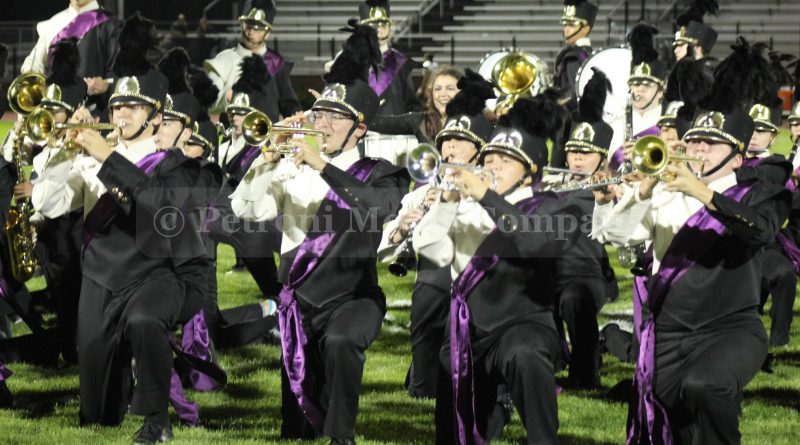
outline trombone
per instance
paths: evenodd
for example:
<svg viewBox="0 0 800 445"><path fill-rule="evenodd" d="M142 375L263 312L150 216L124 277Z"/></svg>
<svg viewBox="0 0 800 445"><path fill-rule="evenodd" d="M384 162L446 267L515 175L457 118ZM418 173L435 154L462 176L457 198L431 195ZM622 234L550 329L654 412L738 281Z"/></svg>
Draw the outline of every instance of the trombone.
<svg viewBox="0 0 800 445"><path fill-rule="evenodd" d="M67 129L84 129L107 130L115 130L121 127L108 123L56 123L53 114L45 108L38 107L31 112L27 117L24 124L28 137L36 143L41 144L45 143L49 140L54 140L59 131ZM77 151L82 150L82 147L71 139L67 139L64 143L64 149L71 151Z"/></svg>
<svg viewBox="0 0 800 445"><path fill-rule="evenodd" d="M670 154L665 141L659 137L655 136L646 136L636 141L633 152L632 163L636 170L648 176L655 176L662 180L669 181L674 180L674 175L668 174L664 171L669 164L675 162L703 162L705 158L699 157L691 157L680 154L676 155Z"/></svg>
<svg viewBox="0 0 800 445"><path fill-rule="evenodd" d="M296 134L310 135L321 138L324 147L326 143L326 138L325 133L319 130L281 126L275 126L264 112L256 111L252 111L244 117L242 124L242 134L245 140L249 145L261 147L262 152L267 153L293 154L296 150L296 146L286 142L289 139ZM283 135L285 139L280 142L275 141L274 147L270 147L270 139L279 135Z"/></svg>

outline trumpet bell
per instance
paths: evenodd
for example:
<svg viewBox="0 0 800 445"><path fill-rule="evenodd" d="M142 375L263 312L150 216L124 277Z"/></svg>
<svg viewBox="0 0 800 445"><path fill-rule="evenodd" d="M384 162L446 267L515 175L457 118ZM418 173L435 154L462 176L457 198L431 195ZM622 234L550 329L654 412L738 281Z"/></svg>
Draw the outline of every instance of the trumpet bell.
<svg viewBox="0 0 800 445"><path fill-rule="evenodd" d="M645 136L638 140L634 146L632 162L634 167L643 174L652 176L660 174L670 162L667 146L664 140L656 136Z"/></svg>
<svg viewBox="0 0 800 445"><path fill-rule="evenodd" d="M426 144L422 144L411 151L408 157L407 166L410 175L415 181L424 182L428 182L438 174L439 166L441 162L440 155L432 145Z"/></svg>
<svg viewBox="0 0 800 445"><path fill-rule="evenodd" d="M258 146L264 145L268 140L272 131L272 122L264 113L257 111L252 111L245 116L242 123L242 134L245 140L249 145Z"/></svg>
<svg viewBox="0 0 800 445"><path fill-rule="evenodd" d="M13 80L8 89L7 97L10 108L17 114L26 115L34 111L46 94L46 89L45 78L42 74L36 73L27 73L19 76Z"/></svg>
<svg viewBox="0 0 800 445"><path fill-rule="evenodd" d="M533 85L537 77L538 71L535 65L524 53L516 52L512 52L507 55L498 62L492 69L492 79L502 92L507 95L516 96L530 89Z"/></svg>

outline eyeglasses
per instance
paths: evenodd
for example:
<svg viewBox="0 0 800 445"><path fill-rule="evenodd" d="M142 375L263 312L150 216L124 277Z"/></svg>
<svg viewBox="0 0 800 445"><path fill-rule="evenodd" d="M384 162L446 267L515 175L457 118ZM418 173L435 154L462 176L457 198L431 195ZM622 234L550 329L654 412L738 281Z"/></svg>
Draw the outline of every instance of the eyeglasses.
<svg viewBox="0 0 800 445"><path fill-rule="evenodd" d="M354 120L349 116L341 113L328 111L313 111L310 116L310 118L313 123L320 122L324 119L325 120L332 124L337 123L344 120Z"/></svg>

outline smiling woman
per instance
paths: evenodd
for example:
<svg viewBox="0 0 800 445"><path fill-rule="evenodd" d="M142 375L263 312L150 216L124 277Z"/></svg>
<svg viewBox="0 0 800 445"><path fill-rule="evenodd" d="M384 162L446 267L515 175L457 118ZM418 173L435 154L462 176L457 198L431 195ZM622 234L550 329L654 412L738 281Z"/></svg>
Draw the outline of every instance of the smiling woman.
<svg viewBox="0 0 800 445"><path fill-rule="evenodd" d="M463 75L462 71L452 66L443 66L434 71L429 78L429 82L425 89L426 99L426 111L408 113L396 115L379 115L374 118L370 130L379 133L393 135L415 135L419 143L433 143L436 135L441 131L446 117L445 110L446 106L459 91L457 85L458 81Z"/></svg>

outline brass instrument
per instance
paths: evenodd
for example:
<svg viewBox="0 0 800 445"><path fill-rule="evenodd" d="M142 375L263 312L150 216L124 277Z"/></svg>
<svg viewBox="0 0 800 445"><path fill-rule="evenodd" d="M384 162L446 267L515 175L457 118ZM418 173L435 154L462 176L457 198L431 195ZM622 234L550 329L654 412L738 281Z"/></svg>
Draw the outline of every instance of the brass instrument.
<svg viewBox="0 0 800 445"><path fill-rule="evenodd" d="M481 60L478 72L486 79L492 82L500 92L495 110L507 109L513 106L517 99L521 97L534 96L545 90L553 84L553 76L547 64L540 58L530 53L511 48L493 52L488 54Z"/></svg>
<svg viewBox="0 0 800 445"><path fill-rule="evenodd" d="M46 94L46 85L44 76L37 73L27 73L19 76L13 80L8 89L7 97L10 108L16 113L22 115L28 115L39 106L39 104Z"/></svg>
<svg viewBox="0 0 800 445"><path fill-rule="evenodd" d="M38 264L34 251L35 245L34 238L35 230L30 221L31 207L28 199L18 198L15 205L9 211L5 226L8 245L12 276L22 284L32 277ZM17 169L17 185L26 182L22 166L23 160L24 140L27 132L23 129L17 134L13 149L14 162Z"/></svg>
<svg viewBox="0 0 800 445"><path fill-rule="evenodd" d="M43 144L50 140L54 139L59 131L66 129L84 129L107 130L115 130L121 127L108 123L56 123L53 114L45 108L40 107L33 110L27 117L25 121L25 129L28 136L34 143ZM66 139L63 144L63 149L71 151L81 151L82 147L71 139Z"/></svg>
<svg viewBox="0 0 800 445"><path fill-rule="evenodd" d="M492 174L479 166L474 166L470 164L450 163L442 162L440 153L431 144L422 144L411 151L408 156L407 167L409 174L415 181L428 182L437 180L444 175L446 169L454 169L467 170L479 175L487 174L491 180L494 188L496 180ZM451 184L439 181L439 188L444 190L453 191L459 190Z"/></svg>
<svg viewBox="0 0 800 445"><path fill-rule="evenodd" d="M245 140L249 145L261 147L262 152L270 153L293 154L297 148L293 145L285 142L285 140L280 142L276 141L270 142L271 139L281 135L288 139L296 134L309 135L322 138L323 147L326 143L325 133L318 130L273 125L270 119L263 112L257 111L252 111L245 116L242 122L242 133ZM274 143L274 148L270 146Z"/></svg>
<svg viewBox="0 0 800 445"><path fill-rule="evenodd" d="M637 171L649 176L655 176L663 180L669 181L674 179L673 175L667 175L664 171L669 164L675 162L703 162L705 159L698 157L690 157L683 155L674 155L670 154L665 141L657 136L645 136L637 141L634 147L632 162Z"/></svg>

